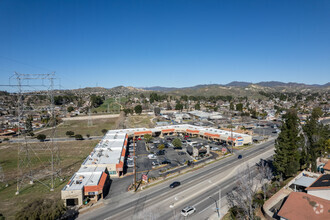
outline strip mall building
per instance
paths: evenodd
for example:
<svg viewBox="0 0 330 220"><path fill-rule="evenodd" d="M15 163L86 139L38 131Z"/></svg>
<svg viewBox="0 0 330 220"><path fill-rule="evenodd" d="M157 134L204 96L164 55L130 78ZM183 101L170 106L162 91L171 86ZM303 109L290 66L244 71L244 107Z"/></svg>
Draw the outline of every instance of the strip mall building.
<svg viewBox="0 0 330 220"><path fill-rule="evenodd" d="M83 205L83 200L87 197L92 200L97 200L103 197L108 191L110 177L120 177L123 173L125 159L127 152L128 139L142 137L146 134L154 136L178 135L179 134L203 138L210 140L219 141L230 143L233 142L234 146L239 146L252 143L252 136L218 129L182 124L184 125L175 125L152 128L140 128L116 130L109 130L102 140L97 144L92 152L87 157L82 164L80 170L76 172L61 192L61 196L66 205Z"/></svg>

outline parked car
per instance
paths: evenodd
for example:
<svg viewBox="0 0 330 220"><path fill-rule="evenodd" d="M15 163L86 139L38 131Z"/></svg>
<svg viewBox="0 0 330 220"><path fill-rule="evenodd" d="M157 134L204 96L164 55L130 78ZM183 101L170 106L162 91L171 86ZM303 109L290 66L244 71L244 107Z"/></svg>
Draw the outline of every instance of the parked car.
<svg viewBox="0 0 330 220"><path fill-rule="evenodd" d="M159 166L159 162L157 161L153 161L152 164L152 166Z"/></svg>
<svg viewBox="0 0 330 220"><path fill-rule="evenodd" d="M149 154L148 157L150 159L157 159L157 156L153 154Z"/></svg>
<svg viewBox="0 0 330 220"><path fill-rule="evenodd" d="M127 167L133 167L134 165L134 161L132 160L128 160L127 163Z"/></svg>
<svg viewBox="0 0 330 220"><path fill-rule="evenodd" d="M181 214L186 217L187 216L192 214L197 210L193 207L191 206L187 206L189 207L184 207L186 208L182 209Z"/></svg>
<svg viewBox="0 0 330 220"><path fill-rule="evenodd" d="M217 147L211 147L211 150L219 150L219 148Z"/></svg>
<svg viewBox="0 0 330 220"><path fill-rule="evenodd" d="M165 160L160 163L162 164L171 164L171 161L167 159L165 159Z"/></svg>
<svg viewBox="0 0 330 220"><path fill-rule="evenodd" d="M185 152L178 152L178 155L185 155L187 153Z"/></svg>
<svg viewBox="0 0 330 220"><path fill-rule="evenodd" d="M159 150L157 153L157 155L165 155L165 150Z"/></svg>
<svg viewBox="0 0 330 220"><path fill-rule="evenodd" d="M243 156L242 155L238 155L238 159L242 159Z"/></svg>
<svg viewBox="0 0 330 220"><path fill-rule="evenodd" d="M170 183L170 188L174 188L181 185L181 183L177 181L173 182L171 185Z"/></svg>

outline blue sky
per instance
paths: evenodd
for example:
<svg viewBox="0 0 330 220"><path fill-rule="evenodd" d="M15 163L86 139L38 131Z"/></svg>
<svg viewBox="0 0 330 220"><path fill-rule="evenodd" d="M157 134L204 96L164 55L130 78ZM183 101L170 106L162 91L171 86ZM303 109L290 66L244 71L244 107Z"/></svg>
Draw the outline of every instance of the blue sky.
<svg viewBox="0 0 330 220"><path fill-rule="evenodd" d="M30 1L0 0L0 77L2 84L6 83L14 71L22 73L48 73L55 70L64 88L77 88L97 85L108 88L120 85L140 87L158 86L181 87L213 83L225 84L234 81L256 82L276 80L286 82L295 82L324 84L330 81L330 0L309 1L299 0L295 1L279 0L220 0L216 1L206 0L126 0L106 1L64 0Z"/></svg>

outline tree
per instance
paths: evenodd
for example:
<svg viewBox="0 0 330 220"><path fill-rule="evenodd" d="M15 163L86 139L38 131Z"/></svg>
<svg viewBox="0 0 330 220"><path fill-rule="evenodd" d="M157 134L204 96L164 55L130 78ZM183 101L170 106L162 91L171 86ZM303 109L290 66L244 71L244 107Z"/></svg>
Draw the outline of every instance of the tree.
<svg viewBox="0 0 330 220"><path fill-rule="evenodd" d="M317 168L316 159L321 156L326 152L326 141L328 140L329 136L329 127L324 125L323 124L318 122L319 118L323 115L323 113L321 109L317 107L313 109L311 116L308 117L304 126L303 129L305 136L305 144L306 148L304 150L306 151L305 156L305 162L308 168L309 166L313 172L317 172Z"/></svg>
<svg viewBox="0 0 330 220"><path fill-rule="evenodd" d="M160 150L162 150L166 147L165 146L164 144L160 144L156 147Z"/></svg>
<svg viewBox="0 0 330 220"><path fill-rule="evenodd" d="M231 191L227 194L227 198L228 204L230 208L238 210L235 217L241 217L238 219L251 219L249 220L255 219L255 215L254 210L259 207L254 202L254 197L258 190L258 186L253 175L253 169L248 165L246 169L240 171L236 176L236 187Z"/></svg>
<svg viewBox="0 0 330 220"><path fill-rule="evenodd" d="M152 137L153 136L149 134L145 134L144 137L145 141L148 143L151 141Z"/></svg>
<svg viewBox="0 0 330 220"><path fill-rule="evenodd" d="M241 111L242 113L243 109L243 104L242 103L238 103L237 105L236 103L236 109L237 111Z"/></svg>
<svg viewBox="0 0 330 220"><path fill-rule="evenodd" d="M96 108L103 104L103 100L102 97L98 96L97 96L93 94L90 98L91 104L92 107Z"/></svg>
<svg viewBox="0 0 330 220"><path fill-rule="evenodd" d="M173 146L177 148L178 148L182 147L182 143L180 139L179 138L175 138L172 142Z"/></svg>
<svg viewBox="0 0 330 220"><path fill-rule="evenodd" d="M66 131L66 135L70 137L73 136L74 136L74 132L72 131Z"/></svg>
<svg viewBox="0 0 330 220"><path fill-rule="evenodd" d="M196 104L195 105L195 110L200 110L200 104L198 103Z"/></svg>
<svg viewBox="0 0 330 220"><path fill-rule="evenodd" d="M86 134L86 136L89 140L90 137L90 134Z"/></svg>
<svg viewBox="0 0 330 220"><path fill-rule="evenodd" d="M179 102L178 102L175 107L175 110L179 110L182 111L183 109L183 105Z"/></svg>
<svg viewBox="0 0 330 220"><path fill-rule="evenodd" d="M135 106L134 110L136 114L139 114L139 116L142 112L142 106L140 105L136 105L138 106Z"/></svg>
<svg viewBox="0 0 330 220"><path fill-rule="evenodd" d="M300 153L297 149L303 144L301 138L299 135L299 127L300 123L295 110L291 109L283 117L284 121L281 127L281 131L278 137L275 142L274 166L278 175L285 178L289 177L293 175L298 171L300 163L299 164L300 157Z"/></svg>
<svg viewBox="0 0 330 220"><path fill-rule="evenodd" d="M25 123L25 127L26 131L28 134L32 133L33 129L32 125L33 117L32 115L28 115Z"/></svg>
<svg viewBox="0 0 330 220"><path fill-rule="evenodd" d="M170 104L171 103L167 103L167 110L172 110L172 108Z"/></svg>
<svg viewBox="0 0 330 220"><path fill-rule="evenodd" d="M44 134L39 134L37 137L38 140L42 142L46 139L46 135Z"/></svg>
<svg viewBox="0 0 330 220"><path fill-rule="evenodd" d="M76 134L75 137L76 140L83 140L83 138L81 134Z"/></svg>
<svg viewBox="0 0 330 220"><path fill-rule="evenodd" d="M230 108L230 110L234 110L234 106L233 102L230 102L229 110Z"/></svg>
<svg viewBox="0 0 330 220"><path fill-rule="evenodd" d="M69 106L67 109L68 112L71 112L75 109L71 106Z"/></svg>
<svg viewBox="0 0 330 220"><path fill-rule="evenodd" d="M103 134L104 135L109 131L106 129L102 129L101 131Z"/></svg>
<svg viewBox="0 0 330 220"><path fill-rule="evenodd" d="M154 112L156 116L160 115L161 110L160 109L159 107L155 107L154 110Z"/></svg>

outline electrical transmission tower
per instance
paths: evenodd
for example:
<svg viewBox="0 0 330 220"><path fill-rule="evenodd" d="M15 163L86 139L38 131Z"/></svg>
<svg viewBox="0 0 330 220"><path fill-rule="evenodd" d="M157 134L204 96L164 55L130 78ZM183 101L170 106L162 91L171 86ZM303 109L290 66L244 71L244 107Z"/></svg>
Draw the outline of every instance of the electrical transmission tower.
<svg viewBox="0 0 330 220"><path fill-rule="evenodd" d="M16 72L10 79L10 82L8 86L17 88L17 104L16 111L18 122L18 139L22 139L18 146L17 181L17 189L16 194L20 193L21 189L29 183L32 184L36 181L47 187L52 191L54 190L56 178L60 178L61 173L60 164L60 151L58 146L54 140L56 136L56 128L57 120L54 103L54 87L55 73L43 74L21 74ZM46 127L48 131L49 141L43 141L38 143L34 143L26 131L26 123L27 115L34 111L29 108L26 104L26 97L30 95L33 96L39 95L49 97L46 99L47 105L42 109L45 115L41 115L46 121L45 127ZM15 84L11 83L15 80Z"/></svg>

